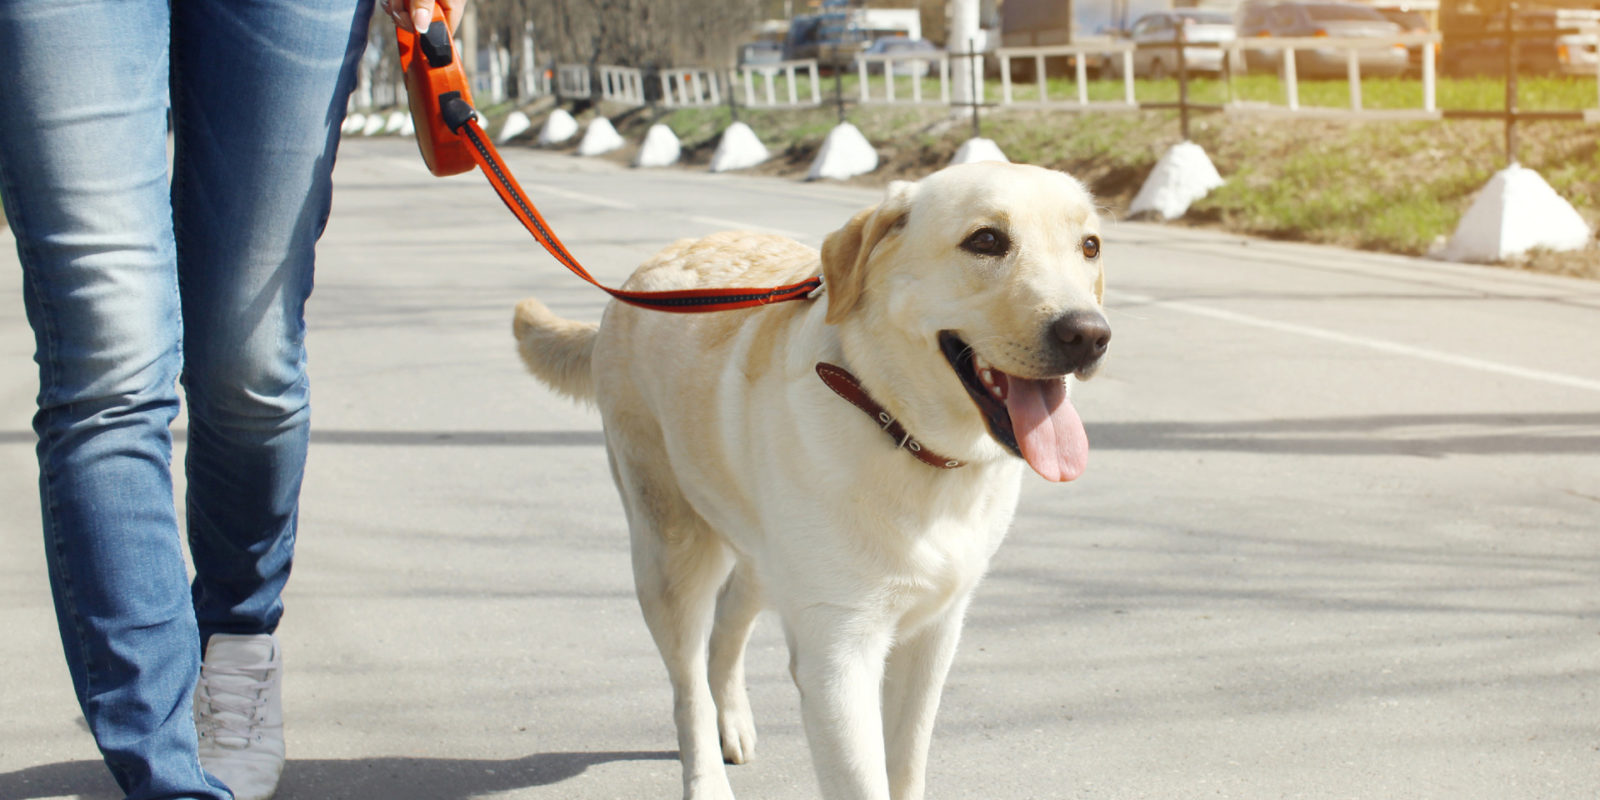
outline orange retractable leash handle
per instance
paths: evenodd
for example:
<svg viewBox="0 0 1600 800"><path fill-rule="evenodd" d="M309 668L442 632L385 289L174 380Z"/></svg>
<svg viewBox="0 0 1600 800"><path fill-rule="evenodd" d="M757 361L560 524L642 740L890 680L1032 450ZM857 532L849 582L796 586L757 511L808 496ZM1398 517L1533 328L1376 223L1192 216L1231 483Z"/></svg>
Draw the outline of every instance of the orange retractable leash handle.
<svg viewBox="0 0 1600 800"><path fill-rule="evenodd" d="M631 292L606 287L589 274L558 239L512 175L479 124L464 74L457 59L446 19L447 4L441 0L435 4L433 21L424 33L413 33L397 27L396 34L419 149L431 173L441 177L458 174L480 167L500 198L541 246L570 271L624 303L662 311L683 312L711 312L751 307L810 297L823 285L820 277L772 288L715 288L658 292Z"/></svg>
<svg viewBox="0 0 1600 800"><path fill-rule="evenodd" d="M426 165L435 176L444 177L469 171L476 165L465 142L444 122L441 107L452 98L472 107L472 100L465 76L456 58L447 19L449 4L438 0L433 11L433 19L426 31L413 33L397 26L396 33L400 63L403 71L418 145Z"/></svg>

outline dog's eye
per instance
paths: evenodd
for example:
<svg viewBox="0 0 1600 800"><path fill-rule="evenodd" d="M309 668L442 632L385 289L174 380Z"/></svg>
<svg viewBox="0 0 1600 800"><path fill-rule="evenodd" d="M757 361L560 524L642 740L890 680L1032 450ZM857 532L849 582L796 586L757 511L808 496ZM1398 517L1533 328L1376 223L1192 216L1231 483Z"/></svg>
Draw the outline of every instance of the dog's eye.
<svg viewBox="0 0 1600 800"><path fill-rule="evenodd" d="M1101 245L1099 237L1095 235L1089 235L1084 238L1081 247L1084 255L1086 259L1091 260L1096 259L1100 253Z"/></svg>
<svg viewBox="0 0 1600 800"><path fill-rule="evenodd" d="M968 236L961 244L961 248L978 255L993 256L1003 255L1008 251L1010 242L1004 233L994 228L982 228Z"/></svg>

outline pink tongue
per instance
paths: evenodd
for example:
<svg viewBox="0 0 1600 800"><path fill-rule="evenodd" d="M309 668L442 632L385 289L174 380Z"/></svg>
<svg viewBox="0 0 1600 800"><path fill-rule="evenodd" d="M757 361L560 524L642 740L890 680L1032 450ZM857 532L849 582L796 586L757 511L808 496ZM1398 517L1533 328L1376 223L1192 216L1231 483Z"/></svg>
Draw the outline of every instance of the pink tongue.
<svg viewBox="0 0 1600 800"><path fill-rule="evenodd" d="M1021 453L1029 465L1040 475L1050 481L1065 482L1078 478L1084 471L1088 454L1088 441L1081 419L1066 395L1064 379L1030 380L1008 375L1006 404Z"/></svg>

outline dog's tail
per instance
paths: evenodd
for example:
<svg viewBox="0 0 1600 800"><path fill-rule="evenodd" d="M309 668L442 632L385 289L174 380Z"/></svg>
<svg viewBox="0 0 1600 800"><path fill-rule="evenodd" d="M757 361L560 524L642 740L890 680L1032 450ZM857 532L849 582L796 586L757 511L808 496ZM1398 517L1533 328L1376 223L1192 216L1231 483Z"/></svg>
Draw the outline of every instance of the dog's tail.
<svg viewBox="0 0 1600 800"><path fill-rule="evenodd" d="M515 309L513 327L519 353L529 372L557 392L582 402L593 402L596 396L591 366L598 324L576 322L559 317L537 300L530 297L520 302Z"/></svg>

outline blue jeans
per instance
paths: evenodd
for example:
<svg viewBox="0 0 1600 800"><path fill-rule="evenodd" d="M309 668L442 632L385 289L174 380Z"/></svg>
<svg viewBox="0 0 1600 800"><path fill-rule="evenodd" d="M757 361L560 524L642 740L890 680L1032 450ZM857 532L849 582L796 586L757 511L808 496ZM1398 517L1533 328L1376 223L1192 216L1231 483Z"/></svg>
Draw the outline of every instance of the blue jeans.
<svg viewBox="0 0 1600 800"><path fill-rule="evenodd" d="M309 419L302 311L312 287L313 249L328 216L338 132L366 38L372 0L4 0L2 0L0 50L13 67L0 82L0 189L21 257L27 315L35 334L40 383L35 427L48 569L65 655L80 705L108 766L129 800L231 797L198 763L190 705L204 639L213 633L271 633L283 612L280 594L290 570ZM178 381L188 402L186 517L196 577L187 581L173 494L170 425L179 409ZM169 108L175 155L170 184L167 157Z"/></svg>

